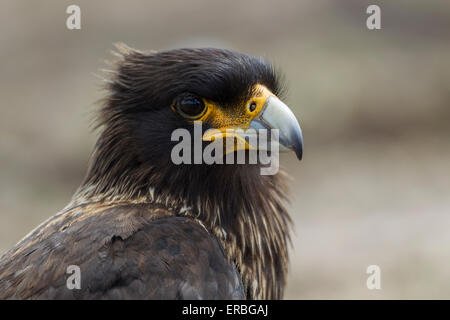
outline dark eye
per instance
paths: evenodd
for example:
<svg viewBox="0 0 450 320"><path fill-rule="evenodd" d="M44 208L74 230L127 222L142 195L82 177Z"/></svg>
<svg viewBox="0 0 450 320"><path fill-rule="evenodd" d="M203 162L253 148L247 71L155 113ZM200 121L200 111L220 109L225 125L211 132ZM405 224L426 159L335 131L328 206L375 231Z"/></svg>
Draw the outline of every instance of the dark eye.
<svg viewBox="0 0 450 320"><path fill-rule="evenodd" d="M176 102L176 110L183 116L190 119L194 119L199 118L205 113L206 109L205 105L203 101L203 100L193 96L185 96L187 97L183 97Z"/></svg>

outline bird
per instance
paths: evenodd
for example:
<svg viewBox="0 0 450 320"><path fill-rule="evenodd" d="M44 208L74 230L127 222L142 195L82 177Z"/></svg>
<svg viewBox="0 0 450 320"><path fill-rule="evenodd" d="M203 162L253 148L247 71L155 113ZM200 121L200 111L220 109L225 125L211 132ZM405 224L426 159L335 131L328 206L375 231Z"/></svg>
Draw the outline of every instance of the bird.
<svg viewBox="0 0 450 320"><path fill-rule="evenodd" d="M180 48L161 51L141 51L118 43L105 80L105 96L96 112L96 128L98 137L89 160L86 176L67 206L41 224L0 257L0 299L228 299L243 299L258 300L283 298L289 262L288 251L291 241L292 220L286 208L290 197L286 181L287 173L282 170L270 175L261 175L262 163L187 163L175 164L170 157L177 142L172 139L172 133L179 128L194 133L195 123L202 123L202 133L216 129L215 138L239 137L238 129L265 128L279 131L280 151L293 151L301 160L303 152L303 137L299 123L291 110L283 101L286 87L278 69L266 59L228 49L210 48ZM79 269L78 287L68 286L73 265ZM202 137L202 148L213 140ZM233 148L227 154L240 150L233 142ZM243 148L247 153L252 148L247 144Z"/></svg>

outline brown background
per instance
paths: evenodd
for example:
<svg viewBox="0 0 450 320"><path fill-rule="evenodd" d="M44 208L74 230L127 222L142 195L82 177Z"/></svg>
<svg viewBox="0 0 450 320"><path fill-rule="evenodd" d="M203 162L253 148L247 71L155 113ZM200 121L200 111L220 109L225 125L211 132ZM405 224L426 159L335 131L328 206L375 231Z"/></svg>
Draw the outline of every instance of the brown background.
<svg viewBox="0 0 450 320"><path fill-rule="evenodd" d="M289 87L288 102L303 126L305 144L304 161L298 162L293 155L283 156L282 163L293 176L291 213L295 222L291 264L286 298L363 298L450 298L450 50L450 1L370 1L382 7L382 31L369 31L365 26L367 1L162 1L46 1L2 0L0 7L0 251L4 251L46 218L64 207L82 179L96 135L90 129L95 102L102 97L101 82L96 76L114 42L121 41L139 49L165 49L183 46L211 46L226 47L269 58L284 71ZM70 31L65 28L66 9L69 4L80 4L82 12L82 31ZM372 263L381 266L382 290L369 291L366 287L366 267Z"/></svg>

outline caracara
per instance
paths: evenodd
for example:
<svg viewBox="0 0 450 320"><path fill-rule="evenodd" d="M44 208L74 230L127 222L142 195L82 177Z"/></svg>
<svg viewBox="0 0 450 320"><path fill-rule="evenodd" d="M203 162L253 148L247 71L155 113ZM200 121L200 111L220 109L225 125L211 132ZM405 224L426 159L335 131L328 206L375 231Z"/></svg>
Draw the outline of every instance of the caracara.
<svg viewBox="0 0 450 320"><path fill-rule="evenodd" d="M238 164L173 163L170 152L178 142L172 140L172 131L182 128L193 133L195 121L202 121L202 130L217 129L225 138L227 130L255 128L278 129L280 146L294 151L300 160L302 153L302 138L300 126L289 108L280 100L281 86L274 68L263 59L223 49L179 49L160 52L142 52L120 45L112 74L107 81L107 95L98 115L99 137L91 157L86 177L68 205L61 211L44 222L0 258L0 299L281 299L286 281L290 224L290 218L283 204L287 199L281 171L274 175L261 175L262 162ZM78 287L68 286L68 279L71 275L69 266L78 266L80 275ZM203 139L201 149L215 139ZM245 143L246 152L252 148Z"/></svg>

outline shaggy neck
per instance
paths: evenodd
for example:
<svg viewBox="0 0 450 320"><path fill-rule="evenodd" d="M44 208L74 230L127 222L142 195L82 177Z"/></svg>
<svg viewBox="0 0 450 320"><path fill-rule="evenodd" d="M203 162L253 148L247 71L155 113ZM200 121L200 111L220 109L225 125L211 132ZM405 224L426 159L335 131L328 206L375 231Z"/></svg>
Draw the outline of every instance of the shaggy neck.
<svg viewBox="0 0 450 320"><path fill-rule="evenodd" d="M177 166L169 164L157 167L131 159L115 159L114 155L125 153L95 151L86 179L74 197L74 203L97 201L139 202L163 204L175 214L192 217L200 222L220 240L230 262L234 262L239 270L249 298L274 299L282 297L288 260L287 246L289 241L289 217L283 205L286 190L280 175L262 177L258 166L244 165L201 165Z"/></svg>

